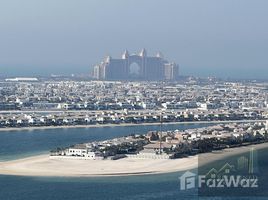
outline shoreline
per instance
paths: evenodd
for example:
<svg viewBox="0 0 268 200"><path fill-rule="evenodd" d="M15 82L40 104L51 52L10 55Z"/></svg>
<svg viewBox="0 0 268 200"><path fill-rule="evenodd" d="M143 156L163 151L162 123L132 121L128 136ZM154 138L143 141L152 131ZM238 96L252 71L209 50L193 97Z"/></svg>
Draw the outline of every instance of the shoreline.
<svg viewBox="0 0 268 200"><path fill-rule="evenodd" d="M216 151L178 159L139 159L127 158L116 160L86 160L66 159L54 158L50 159L48 154L24 158L10 161L0 162L0 174L3 175L26 176L49 177L99 177L122 176L147 175L150 174L161 174L184 171L194 169L200 166L203 166L216 161L219 160L249 152L252 147L257 150L268 148L268 143L261 143L261 144L225 149L220 151Z"/></svg>
<svg viewBox="0 0 268 200"><path fill-rule="evenodd" d="M85 128L93 128L112 127L120 127L139 126L159 126L161 123L159 122L155 123L139 123L135 124L131 123L111 124L104 124L84 125L72 125L52 126L45 126L33 127L35 126L29 127L14 127L0 128L0 134L1 132L18 131L22 131L26 130L27 131L38 130L57 129L62 129ZM170 122L162 123L164 125L177 125L182 124L180 125L187 124L212 124L231 123L245 123L260 122L264 122L267 120L231 120L227 121L199 121L179 122Z"/></svg>
<svg viewBox="0 0 268 200"><path fill-rule="evenodd" d="M156 174L163 174L168 173L185 170L192 169L197 167L197 157L195 156L187 158L177 159L173 160L169 159L140 159L126 158L118 160L82 160L72 159L50 158L48 154L42 155L4 162L0 162L0 175L26 176L41 177L100 177L123 176L143 175Z"/></svg>

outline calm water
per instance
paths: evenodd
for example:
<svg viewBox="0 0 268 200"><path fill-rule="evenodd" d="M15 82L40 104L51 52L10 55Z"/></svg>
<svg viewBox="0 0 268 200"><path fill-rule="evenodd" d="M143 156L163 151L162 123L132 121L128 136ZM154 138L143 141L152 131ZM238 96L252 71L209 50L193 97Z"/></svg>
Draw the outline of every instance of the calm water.
<svg viewBox="0 0 268 200"><path fill-rule="evenodd" d="M173 173L158 175L133 176L127 177L85 178L62 178L48 177L44 178L30 177L6 176L0 176L0 200L89 200L98 199L119 200L123 199L134 200L142 200L153 199L157 200L164 199L170 200L185 199L197 199L198 190L194 189L186 191L180 191L178 178L182 172ZM132 127L114 127L92 128L58 129L37 130L29 131L20 131L4 132L0 133L0 160L8 160L43 153L60 146L62 147L81 142L107 139L134 133L144 133L150 130L158 130L159 126L134 126ZM186 125L164 125L163 130L195 128L203 126L207 126L203 124L190 124ZM267 151L263 151L259 153L259 158L264 158L268 156ZM259 166L260 168L268 166L267 160L263 160Z"/></svg>
<svg viewBox="0 0 268 200"><path fill-rule="evenodd" d="M53 149L57 147L63 147L79 143L90 141L102 140L133 134L145 133L151 130L159 130L159 126L155 125L147 126L140 125L142 126L131 126L121 127L117 126L111 127L87 128L54 129L32 130L30 131L26 130L20 131L0 132L0 161L9 160L42 153L46 153ZM181 125L175 124L171 124L169 125L163 125L163 130L169 130L195 128L203 126L207 126L211 124L185 124Z"/></svg>

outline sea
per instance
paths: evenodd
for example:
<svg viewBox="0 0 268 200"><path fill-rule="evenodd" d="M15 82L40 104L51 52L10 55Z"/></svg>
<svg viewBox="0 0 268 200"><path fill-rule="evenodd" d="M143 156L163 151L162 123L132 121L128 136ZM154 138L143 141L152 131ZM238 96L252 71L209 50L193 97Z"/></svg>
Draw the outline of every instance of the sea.
<svg viewBox="0 0 268 200"><path fill-rule="evenodd" d="M262 179L262 184L258 191L251 194L250 192L245 196L243 190L232 196L225 192L211 196L200 193L199 189L193 187L182 191L181 186L180 177L186 172L179 172L151 175L147 175L108 177L78 177L74 178L66 177L37 177L15 176L0 175L0 200L99 200L151 200L163 200L194 199L267 199L268 191L268 183L264 180L267 176L268 162L268 151L264 149L258 152L258 169L264 173ZM141 125L139 126L125 126L103 127L77 128L22 130L0 132L0 161L5 161L48 153L49 151L58 147L66 147L73 144L110 139L115 137L126 136L132 134L142 134L152 130L159 130L159 125ZM204 127L212 124L200 124L171 124L163 125L162 130L181 130ZM191 173L198 173L198 169L194 169Z"/></svg>

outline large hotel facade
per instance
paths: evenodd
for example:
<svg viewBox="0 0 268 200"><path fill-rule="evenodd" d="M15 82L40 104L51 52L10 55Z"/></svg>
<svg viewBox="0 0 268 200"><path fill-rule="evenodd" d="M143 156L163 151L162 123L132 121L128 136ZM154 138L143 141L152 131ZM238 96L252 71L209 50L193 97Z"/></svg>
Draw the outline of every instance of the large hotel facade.
<svg viewBox="0 0 268 200"><path fill-rule="evenodd" d="M171 63L164 59L161 53L157 53L157 55L153 57L147 56L146 50L142 48L142 50L139 54L135 54L129 55L127 49L123 54L121 59L114 59L109 56L103 61L98 65L94 66L93 75L95 79L102 80L146 80L150 81L157 80L177 80L179 73L179 66L175 63Z"/></svg>

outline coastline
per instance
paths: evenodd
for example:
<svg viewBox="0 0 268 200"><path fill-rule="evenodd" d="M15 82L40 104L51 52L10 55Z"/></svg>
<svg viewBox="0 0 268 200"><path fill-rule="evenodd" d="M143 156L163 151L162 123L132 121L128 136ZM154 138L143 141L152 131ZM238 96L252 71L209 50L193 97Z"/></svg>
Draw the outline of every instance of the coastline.
<svg viewBox="0 0 268 200"><path fill-rule="evenodd" d="M197 156L192 157L173 160L155 159L140 159L126 158L118 160L85 160L53 158L50 159L49 155L44 155L36 156L10 161L0 162L0 175L30 176L45 177L95 177L118 176L144 175L149 174L159 174L185 170L192 169L197 167Z"/></svg>
<svg viewBox="0 0 268 200"><path fill-rule="evenodd" d="M0 162L0 174L3 175L28 176L53 177L96 177L119 176L145 175L148 174L160 174L183 171L194 169L198 167L199 161L201 161L202 166L219 160L249 152L251 148L260 149L268 148L268 143L261 143L263 144L252 145L227 149L203 154L200 156L198 155L185 158L170 160L172 159L139 159L127 158L116 160L84 160L66 159L54 158L50 159L48 155L35 156L21 159L3 162Z"/></svg>
<svg viewBox="0 0 268 200"><path fill-rule="evenodd" d="M38 130L57 129L61 129L78 128L89 128L108 127L119 127L138 126L151 126L155 125L157 126L161 124L162 123L158 122L156 123L136 123L138 124L131 123L111 124L82 125L73 125L53 126L45 126L33 127L35 126L29 127L16 127L0 128L0 133L3 132L16 131L20 131L27 130L25 131ZM230 120L228 121L199 121L179 122L169 122L163 123L163 125L190 124L211 124L230 123L245 123L260 122L264 122L267 120Z"/></svg>

